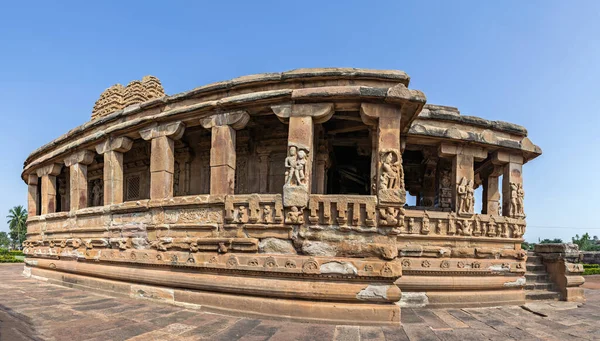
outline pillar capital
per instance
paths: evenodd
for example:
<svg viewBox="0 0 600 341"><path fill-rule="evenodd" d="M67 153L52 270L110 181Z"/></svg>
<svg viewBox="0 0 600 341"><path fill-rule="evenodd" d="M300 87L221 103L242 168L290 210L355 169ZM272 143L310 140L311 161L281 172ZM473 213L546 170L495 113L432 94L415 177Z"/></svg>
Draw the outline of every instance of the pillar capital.
<svg viewBox="0 0 600 341"><path fill-rule="evenodd" d="M223 126L231 126L234 130L239 130L244 129L250 118L248 112L241 110L243 111L237 111L217 114L206 117L200 120L201 125L206 129L211 129L212 127Z"/></svg>
<svg viewBox="0 0 600 341"><path fill-rule="evenodd" d="M380 118L397 118L399 123L401 119L401 108L396 105L384 104L366 103L362 103L361 106L360 114L363 121L366 125L375 125Z"/></svg>
<svg viewBox="0 0 600 341"><path fill-rule="evenodd" d="M144 140L151 140L155 138L162 137L167 137L176 140L180 139L183 135L185 128L185 124L179 121L177 122L173 122L162 124L155 124L151 126L141 130L139 132L141 136Z"/></svg>
<svg viewBox="0 0 600 341"><path fill-rule="evenodd" d="M522 155L518 154L515 154L504 151L497 151L492 154L492 155L491 159L493 163L499 165L503 165L509 163L520 164L521 166L524 162L524 159Z"/></svg>
<svg viewBox="0 0 600 341"><path fill-rule="evenodd" d="M83 150L75 153L65 158L64 162L66 167L69 167L75 164L79 164L88 165L92 163L94 159L94 153L91 151L87 150Z"/></svg>
<svg viewBox="0 0 600 341"><path fill-rule="evenodd" d="M121 153L125 153L131 149L133 144L133 140L129 138L125 137L118 137L114 138L110 138L107 140L96 146L96 152L99 154L104 154L108 152L113 151Z"/></svg>
<svg viewBox="0 0 600 341"><path fill-rule="evenodd" d="M286 103L288 104L276 105L270 107L281 122L288 124L290 117L313 117L313 123L322 123L328 121L334 113L334 103L320 103L298 104Z"/></svg>
<svg viewBox="0 0 600 341"><path fill-rule="evenodd" d="M439 147L438 152L441 157L453 157L459 155L468 156L472 156L475 160L480 161L484 160L488 155L487 150L481 147L463 145L459 145L446 143L442 143Z"/></svg>
<svg viewBox="0 0 600 341"><path fill-rule="evenodd" d="M47 176L55 176L59 175L62 168L62 164L54 163L55 164L50 164L37 169L36 171L38 177Z"/></svg>

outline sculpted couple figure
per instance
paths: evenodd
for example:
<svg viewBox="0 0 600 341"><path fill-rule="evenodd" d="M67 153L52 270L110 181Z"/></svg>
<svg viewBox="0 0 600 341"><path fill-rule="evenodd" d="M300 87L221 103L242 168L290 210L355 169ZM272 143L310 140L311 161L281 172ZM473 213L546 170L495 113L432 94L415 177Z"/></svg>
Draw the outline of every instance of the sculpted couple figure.
<svg viewBox="0 0 600 341"><path fill-rule="evenodd" d="M307 161L306 158L306 152L303 150L297 150L297 147L293 146L290 146L288 156L285 160L286 173L285 173L287 185L301 185L305 183L305 170Z"/></svg>

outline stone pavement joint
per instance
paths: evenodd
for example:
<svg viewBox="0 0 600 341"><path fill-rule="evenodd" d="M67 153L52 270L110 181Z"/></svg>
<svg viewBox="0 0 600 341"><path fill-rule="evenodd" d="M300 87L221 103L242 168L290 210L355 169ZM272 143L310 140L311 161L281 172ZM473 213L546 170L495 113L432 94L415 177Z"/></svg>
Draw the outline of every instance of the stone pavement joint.
<svg viewBox="0 0 600 341"><path fill-rule="evenodd" d="M23 264L7 264L0 267L0 341L42 340L55 341L68 339L85 340L185 340L242 340L247 341L270 340L328 340L343 341L360 340L367 341L444 340L474 341L487 340L598 340L600 336L600 289L600 276L588 276L585 292L588 301L584 304L575 304L554 301L527 303L528 308L546 316L540 316L517 306L453 309L402 308L402 326L390 327L310 324L236 317L214 314L130 298L117 298L60 286L22 277Z"/></svg>

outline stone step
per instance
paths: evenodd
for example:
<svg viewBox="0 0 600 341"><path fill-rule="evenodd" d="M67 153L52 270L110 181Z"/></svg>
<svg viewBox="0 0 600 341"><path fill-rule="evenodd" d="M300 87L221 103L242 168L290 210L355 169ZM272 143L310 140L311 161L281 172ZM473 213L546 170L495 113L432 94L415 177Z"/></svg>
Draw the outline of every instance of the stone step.
<svg viewBox="0 0 600 341"><path fill-rule="evenodd" d="M526 264L539 265L543 265L542 258L538 256L532 256L528 255L527 257Z"/></svg>
<svg viewBox="0 0 600 341"><path fill-rule="evenodd" d="M544 290L551 291L553 288L554 287L552 283L542 283L537 282L533 283L526 283L525 288L525 290Z"/></svg>
<svg viewBox="0 0 600 341"><path fill-rule="evenodd" d="M526 269L528 272L531 271L544 271L546 270L544 265L532 265L526 264Z"/></svg>
<svg viewBox="0 0 600 341"><path fill-rule="evenodd" d="M535 283L536 282L542 283L543 282L548 282L549 280L548 274L545 272L526 272L525 275L526 280L529 284L529 282Z"/></svg>
<svg viewBox="0 0 600 341"><path fill-rule="evenodd" d="M544 290L529 290L531 291L526 291L525 296L526 294L526 300L559 300L560 298L560 293L554 291Z"/></svg>

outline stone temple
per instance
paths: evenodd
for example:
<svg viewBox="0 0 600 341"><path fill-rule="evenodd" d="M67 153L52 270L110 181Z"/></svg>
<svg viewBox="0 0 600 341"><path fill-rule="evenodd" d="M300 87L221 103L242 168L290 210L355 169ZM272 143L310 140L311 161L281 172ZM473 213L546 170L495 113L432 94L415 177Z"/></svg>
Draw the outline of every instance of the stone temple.
<svg viewBox="0 0 600 341"><path fill-rule="evenodd" d="M251 75L204 86L167 97L159 80L151 76L107 89L93 107L92 120L34 151L26 160L22 176L29 187L25 274L71 286L174 303L198 305L203 309L224 313L339 323L398 324L402 306L451 307L520 304L526 301L525 280L527 254L520 246L526 229L522 166L540 155L542 150L528 139L526 129L514 124L461 115L455 107L426 104L425 94L409 88L409 77L402 71L330 68ZM550 275L560 286L562 300L581 300L579 265L565 262ZM474 212L478 200L482 212Z"/></svg>

